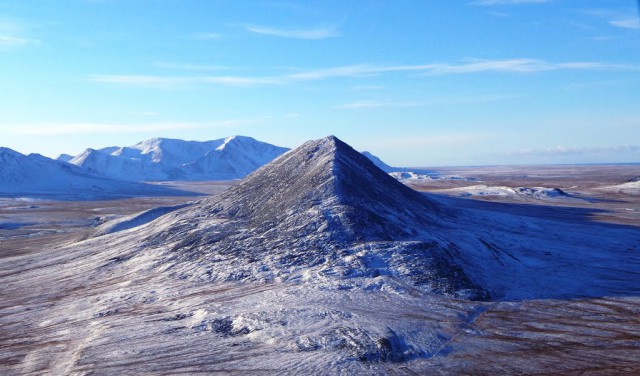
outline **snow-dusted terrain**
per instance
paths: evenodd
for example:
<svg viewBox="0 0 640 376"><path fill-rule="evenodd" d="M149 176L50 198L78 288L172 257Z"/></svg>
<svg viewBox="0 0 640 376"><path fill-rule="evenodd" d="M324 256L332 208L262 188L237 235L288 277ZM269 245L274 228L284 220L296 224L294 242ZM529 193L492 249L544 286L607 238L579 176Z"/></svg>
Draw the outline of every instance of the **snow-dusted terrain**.
<svg viewBox="0 0 640 376"><path fill-rule="evenodd" d="M89 149L70 159L65 154L58 158L75 165L86 171L118 179L138 181L185 180L224 180L241 178L287 151L288 149L261 142L249 137L239 136L232 136L226 138L203 142L161 138L150 139L129 147L110 147L97 150Z"/></svg>
<svg viewBox="0 0 640 376"><path fill-rule="evenodd" d="M419 172L411 171L407 171L401 172L397 171L389 173L391 176L400 181L406 183L412 183L424 181L465 181L474 180L469 178L457 175L442 175L433 173L429 174Z"/></svg>
<svg viewBox="0 0 640 376"><path fill-rule="evenodd" d="M0 280L4 286L0 301L0 364L8 374L182 374L203 373L252 374L513 374L584 373L595 370L640 371L639 358L640 231L635 227L589 222L584 213L565 207L563 218L548 218L543 210L527 204L527 217L492 208L455 206L458 199L426 196L403 185L340 140L331 137L306 143L274 160L223 193L182 208L166 208L108 223L92 238L41 254L4 258L0 264ZM149 221L164 210L169 213Z"/></svg>
<svg viewBox="0 0 640 376"><path fill-rule="evenodd" d="M70 164L55 160L36 154L24 155L7 148L0 148L0 196L21 196L25 197L40 196L72 197L76 198L115 197L143 195L172 194L181 194L181 192L157 186L112 179L90 173Z"/></svg>
<svg viewBox="0 0 640 376"><path fill-rule="evenodd" d="M640 177L635 177L623 183L619 184L601 187L600 189L607 191L611 191L618 192L624 194L633 194L635 195L640 194Z"/></svg>
<svg viewBox="0 0 640 376"><path fill-rule="evenodd" d="M517 187L497 186L475 185L471 186L449 189L450 192L455 192L460 196L478 196L482 197L487 196L499 196L517 200L519 199L528 200L526 199L545 200L578 199L558 188L540 187Z"/></svg>

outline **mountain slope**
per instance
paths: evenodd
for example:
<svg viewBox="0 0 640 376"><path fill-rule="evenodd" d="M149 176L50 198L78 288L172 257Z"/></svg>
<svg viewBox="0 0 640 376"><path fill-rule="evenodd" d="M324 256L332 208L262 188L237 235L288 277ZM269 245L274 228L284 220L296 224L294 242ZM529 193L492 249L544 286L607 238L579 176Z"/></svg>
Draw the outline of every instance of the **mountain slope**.
<svg viewBox="0 0 640 376"><path fill-rule="evenodd" d="M68 161L87 171L118 179L138 181L239 179L288 150L258 141L249 137L233 136L228 138L202 142L160 138L150 139L129 147L109 147L97 150L89 149Z"/></svg>

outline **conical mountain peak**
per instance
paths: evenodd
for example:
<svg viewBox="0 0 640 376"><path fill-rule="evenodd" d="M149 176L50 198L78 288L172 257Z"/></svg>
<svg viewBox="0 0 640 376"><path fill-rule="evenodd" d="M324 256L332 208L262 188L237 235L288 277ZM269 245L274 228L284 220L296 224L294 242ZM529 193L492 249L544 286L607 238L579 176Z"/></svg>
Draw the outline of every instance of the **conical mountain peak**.
<svg viewBox="0 0 640 376"><path fill-rule="evenodd" d="M334 136L308 142L294 150L287 152L225 192L176 213L167 218L157 233L147 235L149 244L170 244L161 263L184 276L200 275L215 280L267 279L303 273L307 276L328 274L375 277L381 274L404 275L417 284L430 285L433 290L449 293L460 291L481 291L467 277L454 259L449 260L448 251L441 235L450 221L441 219L448 211L442 205L403 185L378 168L367 158Z"/></svg>
<svg viewBox="0 0 640 376"><path fill-rule="evenodd" d="M310 221L330 222L336 225L351 239L381 239L403 235L415 234L418 230L433 226L435 217L443 211L439 205L400 183L378 168L367 158L333 135L322 139L307 142L298 148L287 153L250 175L239 184L220 195L208 200L206 210L216 214L231 217L245 218L260 227L289 222L293 219L305 218Z"/></svg>

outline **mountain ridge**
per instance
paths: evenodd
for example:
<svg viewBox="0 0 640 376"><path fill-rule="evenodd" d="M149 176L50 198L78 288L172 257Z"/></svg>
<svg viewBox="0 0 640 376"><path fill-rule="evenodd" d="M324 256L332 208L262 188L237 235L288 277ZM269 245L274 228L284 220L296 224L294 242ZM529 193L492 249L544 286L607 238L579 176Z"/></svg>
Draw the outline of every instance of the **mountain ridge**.
<svg viewBox="0 0 640 376"><path fill-rule="evenodd" d="M118 179L138 181L187 180L229 180L242 178L252 171L268 162L289 149L262 142L246 136L231 136L225 138L207 141L190 141L166 138L154 138L139 142L132 146L119 147L115 146L98 149L87 149L67 162L78 166L87 171ZM61 160L68 159L65 155L61 155Z"/></svg>

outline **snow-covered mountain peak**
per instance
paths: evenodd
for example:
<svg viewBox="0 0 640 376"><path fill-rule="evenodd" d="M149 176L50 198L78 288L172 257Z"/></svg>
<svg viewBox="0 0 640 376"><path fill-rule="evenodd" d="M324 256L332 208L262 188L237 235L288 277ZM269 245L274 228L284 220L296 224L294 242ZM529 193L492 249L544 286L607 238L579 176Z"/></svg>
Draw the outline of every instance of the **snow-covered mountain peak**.
<svg viewBox="0 0 640 376"><path fill-rule="evenodd" d="M155 137L157 138L153 138L146 140L142 141L138 143L131 147L141 150L145 154L155 149L156 149L162 144L167 142L176 141L178 141L170 139L162 138Z"/></svg>
<svg viewBox="0 0 640 376"><path fill-rule="evenodd" d="M142 181L173 180L218 180L237 179L245 176L288 150L280 147L261 142L249 137L239 136L232 136L226 138L207 141L188 141L166 138L154 138L140 142L130 147L122 147L112 146L95 151L90 149L68 161L88 171L120 179Z"/></svg>

